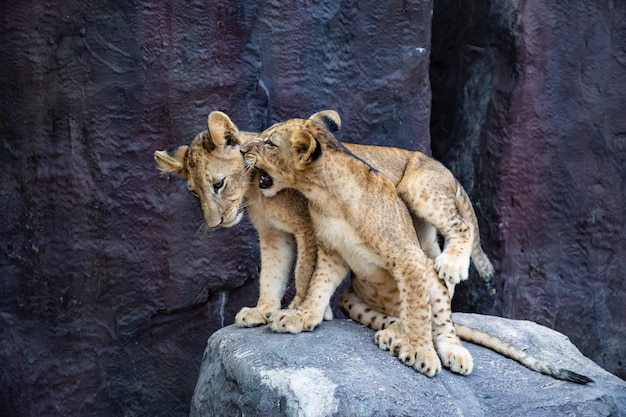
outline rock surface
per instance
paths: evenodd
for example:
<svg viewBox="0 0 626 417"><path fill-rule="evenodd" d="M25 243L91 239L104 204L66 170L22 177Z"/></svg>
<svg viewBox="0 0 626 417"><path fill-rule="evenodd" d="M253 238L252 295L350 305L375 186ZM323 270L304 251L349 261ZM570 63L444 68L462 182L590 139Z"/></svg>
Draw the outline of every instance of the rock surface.
<svg viewBox="0 0 626 417"><path fill-rule="evenodd" d="M507 416L511 417L580 415L585 416L620 416L626 414L626 382L608 373L581 354L564 335L531 322L510 320L489 316L455 313L455 321L487 331L523 348L530 354L555 364L590 376L595 382L584 386L556 380L532 371L487 349L465 343L473 356L475 366L472 375L463 377L444 370L437 376L431 379L419 374L373 344L373 331L349 320L336 320L325 322L313 332L294 335L273 333L268 328L242 329L232 326L219 330L209 338L191 408L191 417L248 416L348 417L391 416Z"/></svg>

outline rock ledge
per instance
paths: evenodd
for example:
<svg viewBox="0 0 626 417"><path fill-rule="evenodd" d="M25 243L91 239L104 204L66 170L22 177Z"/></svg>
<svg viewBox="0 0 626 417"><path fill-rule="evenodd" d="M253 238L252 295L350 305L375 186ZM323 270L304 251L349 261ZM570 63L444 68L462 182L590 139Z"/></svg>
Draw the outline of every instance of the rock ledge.
<svg viewBox="0 0 626 417"><path fill-rule="evenodd" d="M534 323L473 314L454 313L454 321L490 332L526 350L534 356L593 378L597 382L584 386L561 381L530 371L517 363L479 346L465 343L474 358L475 367L471 376L463 377L444 370L432 380L403 365L388 353L380 350L373 344L373 331L349 320L336 320L325 322L313 332L296 335L272 333L268 328L242 329L230 325L209 337L191 407L191 416L300 416L304 417L351 416L525 416L626 416L626 383L598 366L579 352L564 335Z"/></svg>

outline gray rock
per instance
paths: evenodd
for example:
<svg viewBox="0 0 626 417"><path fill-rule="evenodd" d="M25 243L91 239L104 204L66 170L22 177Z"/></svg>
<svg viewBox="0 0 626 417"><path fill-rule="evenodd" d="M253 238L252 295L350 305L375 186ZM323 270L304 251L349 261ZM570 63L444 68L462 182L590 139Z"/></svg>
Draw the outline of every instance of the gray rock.
<svg viewBox="0 0 626 417"><path fill-rule="evenodd" d="M243 329L232 326L221 329L209 338L191 406L191 416L298 416L315 417L338 416L525 416L626 416L626 383L582 355L566 336L535 323L480 315L455 313L455 321L495 334L542 359L591 377L596 381L585 386L559 381L532 371L487 349L467 343L475 362L474 372L466 378L444 370L432 380L405 366L388 353L380 350L372 342L374 332L350 320L336 320L324 323L313 332L295 335L274 333L267 328Z"/></svg>

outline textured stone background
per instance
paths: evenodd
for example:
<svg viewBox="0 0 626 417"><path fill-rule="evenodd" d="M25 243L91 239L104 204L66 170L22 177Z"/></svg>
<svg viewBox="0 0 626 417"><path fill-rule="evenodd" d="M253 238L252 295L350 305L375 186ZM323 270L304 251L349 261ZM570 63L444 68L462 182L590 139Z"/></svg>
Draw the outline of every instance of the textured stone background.
<svg viewBox="0 0 626 417"><path fill-rule="evenodd" d="M461 289L454 302L457 308L537 321L566 333L582 351L610 371L625 378L626 290L623 275L626 268L626 4L574 1L562 6L512 1L435 2L430 76L433 91L432 118L429 73L432 1L253 2L119 2L107 0L93 2L44 0L0 4L0 166L0 415L23 416L88 415L186 416L207 336L232 320L241 306L255 303L258 260L256 237L248 223L229 230L205 230L195 201L178 178L159 176L152 158L153 151L189 142L204 126L208 112L218 109L227 112L242 129L259 130L282 118L307 115L324 108L337 108L345 121L340 139L430 150L454 171L476 202L484 244L498 269L493 290L475 280Z"/></svg>
<svg viewBox="0 0 626 417"><path fill-rule="evenodd" d="M495 296L490 297L476 280L457 295L458 309L532 320L567 334L584 353L609 370L626 379L626 281L624 277L626 270L626 2L573 1L550 5L540 1L461 2L438 0L435 4L431 74L433 87L432 154L445 162L464 184L476 205L481 220L483 240L496 264Z"/></svg>

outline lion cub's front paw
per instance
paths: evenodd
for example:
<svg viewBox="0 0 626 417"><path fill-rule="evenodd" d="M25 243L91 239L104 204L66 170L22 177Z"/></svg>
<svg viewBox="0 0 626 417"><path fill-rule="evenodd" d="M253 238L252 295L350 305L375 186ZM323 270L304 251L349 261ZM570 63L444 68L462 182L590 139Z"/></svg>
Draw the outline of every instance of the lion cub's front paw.
<svg viewBox="0 0 626 417"><path fill-rule="evenodd" d="M434 264L439 277L448 282L454 284L458 284L460 281L468 279L469 266L470 260L469 256L463 256L451 255L445 251L436 257Z"/></svg>
<svg viewBox="0 0 626 417"><path fill-rule="evenodd" d="M240 327L254 327L267 324L267 316L271 313L269 311L255 307L256 308L243 307L236 316L235 321L236 325Z"/></svg>
<svg viewBox="0 0 626 417"><path fill-rule="evenodd" d="M459 344L443 342L441 343L437 343L437 352L444 366L454 372L463 375L469 375L473 369L473 359L469 351Z"/></svg>
<svg viewBox="0 0 626 417"><path fill-rule="evenodd" d="M406 365L411 367L429 377L433 377L441 371L441 362L436 352L432 346L422 347L418 347L416 344L404 342L401 347L398 356L401 361Z"/></svg>
<svg viewBox="0 0 626 417"><path fill-rule="evenodd" d="M290 309L286 310L277 310L269 315L268 324L271 329L276 332L287 333L299 333L303 331L311 331L322 321L323 317L318 317L314 314L306 311L295 309Z"/></svg>
<svg viewBox="0 0 626 417"><path fill-rule="evenodd" d="M290 304L287 309L290 310L294 310L298 309L298 308L303 301L303 300L296 296L292 302ZM332 320L333 318L333 312L330 306L331 305L327 305L324 312L323 319L323 320L328 321ZM271 311L267 316L269 317L271 315Z"/></svg>

